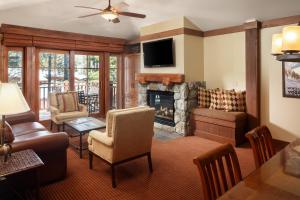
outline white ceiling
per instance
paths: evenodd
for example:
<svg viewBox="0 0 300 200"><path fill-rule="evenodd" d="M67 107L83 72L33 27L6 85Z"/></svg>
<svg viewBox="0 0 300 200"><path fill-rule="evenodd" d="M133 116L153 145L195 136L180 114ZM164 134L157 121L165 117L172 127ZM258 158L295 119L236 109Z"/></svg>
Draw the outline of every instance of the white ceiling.
<svg viewBox="0 0 300 200"><path fill-rule="evenodd" d="M140 27L156 23L176 17L185 16L202 30L209 30L243 24L246 20L255 18L259 20L265 20L295 15L300 15L300 0L111 0L114 5L124 2L129 6L123 6L122 10L141 13L147 15L146 19L140 19L125 17L120 17L121 22L117 24L110 23L106 21L100 16L95 16L78 20L77 16L95 13L94 10L75 8L74 5L81 5L102 8L106 8L108 0L0 0L0 23L4 23L56 30L96 35L99 35L132 39L138 35Z"/></svg>

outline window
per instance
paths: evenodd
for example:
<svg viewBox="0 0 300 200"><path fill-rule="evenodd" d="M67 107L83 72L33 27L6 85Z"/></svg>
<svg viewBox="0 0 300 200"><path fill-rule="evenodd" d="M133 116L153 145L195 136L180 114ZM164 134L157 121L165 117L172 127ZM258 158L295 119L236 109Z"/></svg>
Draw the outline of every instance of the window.
<svg viewBox="0 0 300 200"><path fill-rule="evenodd" d="M23 90L24 84L24 79L23 81L24 74L23 76L24 71L23 60L23 50L21 49L15 49L11 50L8 50L7 60L8 62L8 82L13 83L17 83L21 90Z"/></svg>
<svg viewBox="0 0 300 200"><path fill-rule="evenodd" d="M117 56L110 56L109 63L109 80L110 98L110 109L116 109L117 107L117 94L118 76L118 61Z"/></svg>
<svg viewBox="0 0 300 200"><path fill-rule="evenodd" d="M39 54L39 63L40 67L39 74L40 101L40 119L49 119L50 115L48 108L49 107L48 103L48 99L49 93L54 92L63 92L68 91L70 87L69 76L70 71L69 62L69 56L67 52L63 52L57 51L59 52L52 51L46 52L48 51L41 51Z"/></svg>
<svg viewBox="0 0 300 200"><path fill-rule="evenodd" d="M89 113L97 113L100 111L99 106L99 101L100 81L99 79L100 75L100 71L99 73L100 65L100 56L96 55L75 55L75 70L74 68L75 74L74 73L75 83L75 90L83 97L80 99L83 99L81 103L83 103L87 105Z"/></svg>

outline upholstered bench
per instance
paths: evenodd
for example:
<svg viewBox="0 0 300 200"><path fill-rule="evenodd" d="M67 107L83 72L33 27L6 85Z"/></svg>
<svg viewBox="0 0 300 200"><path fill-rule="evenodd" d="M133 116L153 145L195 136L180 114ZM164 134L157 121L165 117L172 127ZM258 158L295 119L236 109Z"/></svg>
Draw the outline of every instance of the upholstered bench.
<svg viewBox="0 0 300 200"><path fill-rule="evenodd" d="M244 112L226 112L222 110L211 110L207 108L195 108L192 112L191 122L192 128L194 135L202 137L208 139L223 143L230 143L236 146L240 144L245 140L245 136L247 120L247 114Z"/></svg>

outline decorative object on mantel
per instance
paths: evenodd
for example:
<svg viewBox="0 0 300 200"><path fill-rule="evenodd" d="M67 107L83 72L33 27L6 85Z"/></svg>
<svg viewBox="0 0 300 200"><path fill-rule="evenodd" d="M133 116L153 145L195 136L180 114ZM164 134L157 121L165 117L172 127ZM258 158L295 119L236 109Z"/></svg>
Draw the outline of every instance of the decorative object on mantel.
<svg viewBox="0 0 300 200"><path fill-rule="evenodd" d="M283 96L286 97L296 98L300 98L300 62L283 62L282 67L282 73L283 91Z"/></svg>
<svg viewBox="0 0 300 200"><path fill-rule="evenodd" d="M136 74L135 77L136 81L137 81L141 84L146 84L150 82L159 82L164 84L162 85L170 86L170 85L183 83L185 80L185 76L182 74L157 74L139 73L141 74Z"/></svg>
<svg viewBox="0 0 300 200"><path fill-rule="evenodd" d="M95 10L99 11L97 13L86 15L78 17L79 18L83 18L98 15L100 15L109 22L118 23L120 22L119 17L119 15L130 17L140 18L144 18L147 16L143 14L134 13L130 12L123 12L121 11L117 8L118 6L115 7L111 6L111 0L109 0L108 5L105 9L93 8L94 7L80 6L75 6L75 7Z"/></svg>
<svg viewBox="0 0 300 200"><path fill-rule="evenodd" d="M12 115L21 113L29 111L30 109L22 93L17 84L11 83L1 83L0 81L0 116L2 116L1 122L0 135L0 141L1 139L0 148L0 157L4 156L4 162L6 162L8 157L11 153L12 149L10 144L6 143L5 132L6 127L5 118L6 115ZM11 142L13 141L8 141Z"/></svg>
<svg viewBox="0 0 300 200"><path fill-rule="evenodd" d="M282 33L272 35L272 55L276 56L277 61L288 62L300 62L300 22L297 27L297 25L296 25L284 27Z"/></svg>

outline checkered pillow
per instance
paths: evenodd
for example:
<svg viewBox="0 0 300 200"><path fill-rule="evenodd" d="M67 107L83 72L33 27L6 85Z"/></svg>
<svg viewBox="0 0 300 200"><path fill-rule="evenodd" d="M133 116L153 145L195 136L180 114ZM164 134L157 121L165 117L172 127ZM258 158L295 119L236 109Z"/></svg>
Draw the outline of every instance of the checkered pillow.
<svg viewBox="0 0 300 200"><path fill-rule="evenodd" d="M211 93L211 101L209 109L224 110L224 108L223 93L224 93L223 90L216 89L218 90L212 90Z"/></svg>
<svg viewBox="0 0 300 200"><path fill-rule="evenodd" d="M210 96L210 90L200 87L199 86L198 95L198 101L199 107L204 108L209 108L210 106L211 97Z"/></svg>
<svg viewBox="0 0 300 200"><path fill-rule="evenodd" d="M229 112L234 111L238 112L242 112L246 111L246 92L244 91L239 92L235 92L229 91L231 92L225 92L224 95L224 103L225 111Z"/></svg>

